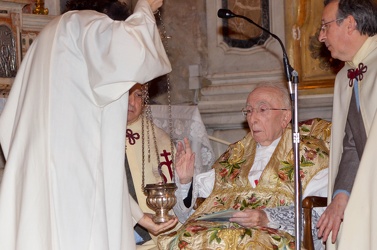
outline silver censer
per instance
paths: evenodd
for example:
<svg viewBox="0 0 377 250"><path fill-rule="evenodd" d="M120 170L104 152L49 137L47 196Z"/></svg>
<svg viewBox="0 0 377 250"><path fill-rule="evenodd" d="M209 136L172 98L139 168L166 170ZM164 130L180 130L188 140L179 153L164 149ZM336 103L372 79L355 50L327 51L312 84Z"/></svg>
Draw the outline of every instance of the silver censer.
<svg viewBox="0 0 377 250"><path fill-rule="evenodd" d="M174 217L167 213L173 208L176 203L176 199L175 192L177 188L176 183L160 183L156 184L147 184L144 191L148 194L146 200L147 204L155 213L152 220L156 223L163 223L168 221Z"/></svg>

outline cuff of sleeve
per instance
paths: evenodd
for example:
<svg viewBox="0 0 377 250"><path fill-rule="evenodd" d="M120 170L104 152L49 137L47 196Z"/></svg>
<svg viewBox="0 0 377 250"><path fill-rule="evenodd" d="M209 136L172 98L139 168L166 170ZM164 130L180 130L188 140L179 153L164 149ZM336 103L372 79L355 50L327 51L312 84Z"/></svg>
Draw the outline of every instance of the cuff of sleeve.
<svg viewBox="0 0 377 250"><path fill-rule="evenodd" d="M269 221L267 224L267 227L275 229L279 229L280 227L281 226L277 223L272 221L272 219L271 219L269 211L266 209L262 210L265 212L267 217Z"/></svg>
<svg viewBox="0 0 377 250"><path fill-rule="evenodd" d="M337 194L342 193L347 194L345 195L350 196L350 192L349 192L345 190L339 189L340 190L336 190L333 194L332 198L334 199L334 198Z"/></svg>
<svg viewBox="0 0 377 250"><path fill-rule="evenodd" d="M187 194L189 189L190 189L191 185L191 181L190 183L184 184L180 184L182 192L182 193Z"/></svg>
<svg viewBox="0 0 377 250"><path fill-rule="evenodd" d="M130 199L130 205L131 211L133 222L133 226L135 226L138 222L144 215L143 211L141 210L139 206L134 199L130 196L129 195Z"/></svg>

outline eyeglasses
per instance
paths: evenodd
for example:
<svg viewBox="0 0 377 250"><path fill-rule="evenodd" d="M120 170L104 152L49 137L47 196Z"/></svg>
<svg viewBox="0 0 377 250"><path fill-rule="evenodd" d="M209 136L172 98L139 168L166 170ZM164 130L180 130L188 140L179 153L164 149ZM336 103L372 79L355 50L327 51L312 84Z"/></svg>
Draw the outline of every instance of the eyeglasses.
<svg viewBox="0 0 377 250"><path fill-rule="evenodd" d="M331 24L331 23L339 21L344 20L344 18L340 18L330 21L327 22L322 24L321 25L320 31L322 32L326 32L328 28L329 24Z"/></svg>
<svg viewBox="0 0 377 250"><path fill-rule="evenodd" d="M256 108L247 107L249 108L243 108L241 111L244 116L250 115L254 112L261 115L268 115L266 114L270 111L285 110L289 110L285 108L270 108L266 106L262 105Z"/></svg>

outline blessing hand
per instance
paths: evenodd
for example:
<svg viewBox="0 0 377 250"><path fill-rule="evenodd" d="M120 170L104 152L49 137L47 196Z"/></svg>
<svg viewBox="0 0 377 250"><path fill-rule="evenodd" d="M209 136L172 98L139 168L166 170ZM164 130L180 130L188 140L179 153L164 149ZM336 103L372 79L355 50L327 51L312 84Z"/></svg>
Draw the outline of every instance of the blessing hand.
<svg viewBox="0 0 377 250"><path fill-rule="evenodd" d="M176 172L179 178L181 184L186 184L191 182L194 174L195 153L193 153L188 139L184 137L184 142L185 146L184 147L182 142L178 142L176 155L175 158L176 162L175 164Z"/></svg>

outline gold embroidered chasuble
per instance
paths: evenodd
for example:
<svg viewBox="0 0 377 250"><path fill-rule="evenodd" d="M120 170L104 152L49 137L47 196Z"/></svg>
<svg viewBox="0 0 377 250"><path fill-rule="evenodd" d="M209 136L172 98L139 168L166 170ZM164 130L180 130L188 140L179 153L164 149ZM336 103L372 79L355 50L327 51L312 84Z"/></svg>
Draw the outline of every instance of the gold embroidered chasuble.
<svg viewBox="0 0 377 250"><path fill-rule="evenodd" d="M255 188L252 187L248 179L248 175L253 164L257 146L250 133L241 140L231 145L228 149L217 161L213 166L216 172L216 176L214 188L211 194L197 210L177 232L159 236L158 243L158 249L293 249L295 244L295 238L284 231L265 227L245 228L235 223L225 222L197 221L195 219L203 215L229 209L243 210L247 208L256 209L271 208L281 206L289 206L294 204L294 157L292 149L291 128L289 127L285 131L275 150L263 172ZM311 179L320 171L328 167L329 146L327 142L329 138L331 124L325 120L314 119L300 126L300 173L303 191Z"/></svg>

